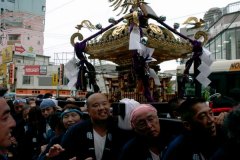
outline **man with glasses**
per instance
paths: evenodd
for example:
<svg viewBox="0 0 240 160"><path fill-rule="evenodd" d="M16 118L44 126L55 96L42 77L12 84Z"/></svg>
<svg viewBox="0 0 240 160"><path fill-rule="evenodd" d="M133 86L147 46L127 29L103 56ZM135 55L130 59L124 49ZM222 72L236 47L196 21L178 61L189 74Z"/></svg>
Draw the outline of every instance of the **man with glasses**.
<svg viewBox="0 0 240 160"><path fill-rule="evenodd" d="M160 160L161 151L162 151L164 147L163 142L160 137L160 125L159 120L157 115L157 111L152 105L148 104L140 104L139 106L134 109L131 113L131 123L132 127L137 134L137 136L128 142L124 147L120 155L119 160L133 160L131 159L144 160L148 159L155 160Z"/></svg>

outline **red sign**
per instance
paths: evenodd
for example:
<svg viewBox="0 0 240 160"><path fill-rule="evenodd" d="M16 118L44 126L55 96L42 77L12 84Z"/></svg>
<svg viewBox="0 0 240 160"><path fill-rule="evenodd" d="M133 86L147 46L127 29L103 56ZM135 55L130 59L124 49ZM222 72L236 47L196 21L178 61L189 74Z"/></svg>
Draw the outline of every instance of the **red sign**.
<svg viewBox="0 0 240 160"><path fill-rule="evenodd" d="M40 73L40 66L38 65L25 65L24 69L25 71L25 75L39 75Z"/></svg>
<svg viewBox="0 0 240 160"><path fill-rule="evenodd" d="M24 50L23 46L15 46L15 51L18 52L22 53L25 52L25 48Z"/></svg>
<svg viewBox="0 0 240 160"><path fill-rule="evenodd" d="M15 65L12 63L10 63L9 68L9 84L14 84L15 74Z"/></svg>

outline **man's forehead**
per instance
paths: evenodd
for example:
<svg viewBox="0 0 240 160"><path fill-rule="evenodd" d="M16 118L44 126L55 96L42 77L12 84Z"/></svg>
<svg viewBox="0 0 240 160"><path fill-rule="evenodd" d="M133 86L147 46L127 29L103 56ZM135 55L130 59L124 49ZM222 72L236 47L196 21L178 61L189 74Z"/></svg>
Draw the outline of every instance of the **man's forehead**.
<svg viewBox="0 0 240 160"><path fill-rule="evenodd" d="M205 103L199 103L195 105L194 108L195 114L196 114L209 111L210 110L212 109Z"/></svg>
<svg viewBox="0 0 240 160"><path fill-rule="evenodd" d="M136 118L136 120L140 121L138 120L142 120L155 116L153 117L157 116L157 113L152 111L148 111L150 112L145 112L140 115L139 114Z"/></svg>
<svg viewBox="0 0 240 160"><path fill-rule="evenodd" d="M10 110L9 106L8 105L5 100L5 99L0 98L0 116L1 116L6 112Z"/></svg>
<svg viewBox="0 0 240 160"><path fill-rule="evenodd" d="M107 103L109 101L107 99L103 98L99 99L96 99L91 102L91 104L98 104Z"/></svg>
<svg viewBox="0 0 240 160"><path fill-rule="evenodd" d="M7 103L6 99L5 99L1 97L0 98L0 106L6 104L7 104Z"/></svg>
<svg viewBox="0 0 240 160"><path fill-rule="evenodd" d="M88 99L88 102L104 101L102 100L107 101L107 97L105 95L101 94L97 93L99 94L95 94L91 95Z"/></svg>

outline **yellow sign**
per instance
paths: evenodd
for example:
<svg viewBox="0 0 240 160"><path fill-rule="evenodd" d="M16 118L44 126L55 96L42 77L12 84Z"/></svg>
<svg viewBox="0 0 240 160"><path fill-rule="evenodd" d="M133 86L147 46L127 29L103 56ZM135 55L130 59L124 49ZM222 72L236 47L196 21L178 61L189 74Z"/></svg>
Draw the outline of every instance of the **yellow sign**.
<svg viewBox="0 0 240 160"><path fill-rule="evenodd" d="M7 82L6 76L7 74L7 64L1 64L0 67L0 75L2 78L2 83L0 84L6 84Z"/></svg>
<svg viewBox="0 0 240 160"><path fill-rule="evenodd" d="M5 63L12 62L13 58L13 46L9 45L9 46L3 49L2 52L2 63Z"/></svg>
<svg viewBox="0 0 240 160"><path fill-rule="evenodd" d="M234 62L236 63L232 63L230 66L229 71L240 71L240 62Z"/></svg>
<svg viewBox="0 0 240 160"><path fill-rule="evenodd" d="M7 73L7 64L1 64L0 67L0 76L5 76Z"/></svg>
<svg viewBox="0 0 240 160"><path fill-rule="evenodd" d="M58 73L53 73L52 78L52 86L57 86L58 84Z"/></svg>

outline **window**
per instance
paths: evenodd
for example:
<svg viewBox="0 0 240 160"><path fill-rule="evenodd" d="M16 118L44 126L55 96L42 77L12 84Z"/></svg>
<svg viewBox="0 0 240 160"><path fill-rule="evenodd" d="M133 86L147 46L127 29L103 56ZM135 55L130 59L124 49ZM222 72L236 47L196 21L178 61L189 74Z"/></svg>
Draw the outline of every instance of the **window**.
<svg viewBox="0 0 240 160"><path fill-rule="evenodd" d="M23 85L28 85L33 84L33 76L23 76Z"/></svg>
<svg viewBox="0 0 240 160"><path fill-rule="evenodd" d="M39 77L38 84L38 86L52 86L52 77Z"/></svg>
<svg viewBox="0 0 240 160"><path fill-rule="evenodd" d="M225 42L226 40L226 58L229 59L236 59L236 36L234 30L227 30L225 36L226 34Z"/></svg>
<svg viewBox="0 0 240 160"><path fill-rule="evenodd" d="M221 36L218 36L216 39L216 50L215 51L216 55L216 59L221 59L222 57L222 49Z"/></svg>
<svg viewBox="0 0 240 160"><path fill-rule="evenodd" d="M45 6L42 6L42 11L45 12L46 8Z"/></svg>
<svg viewBox="0 0 240 160"><path fill-rule="evenodd" d="M215 44L215 40L211 41L209 45L210 47L209 48L211 53L213 53L214 59L216 59L216 55Z"/></svg>
<svg viewBox="0 0 240 160"><path fill-rule="evenodd" d="M226 39L226 35L225 34L227 33L223 32L222 35L222 57L223 59L227 59L226 54L227 56L226 51L226 46L228 42Z"/></svg>
<svg viewBox="0 0 240 160"><path fill-rule="evenodd" d="M236 59L239 59L240 57L240 36L239 38L240 34L240 29L236 29L236 35L235 33L236 37Z"/></svg>
<svg viewBox="0 0 240 160"><path fill-rule="evenodd" d="M4 10L4 8L1 8L1 14L3 14Z"/></svg>
<svg viewBox="0 0 240 160"><path fill-rule="evenodd" d="M9 35L8 34L9 40L19 40L20 39L20 35L18 34L10 34Z"/></svg>
<svg viewBox="0 0 240 160"><path fill-rule="evenodd" d="M8 2L16 3L15 2L15 0L8 0Z"/></svg>

